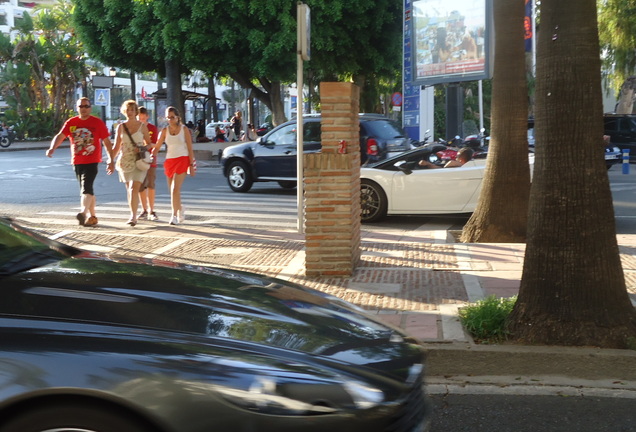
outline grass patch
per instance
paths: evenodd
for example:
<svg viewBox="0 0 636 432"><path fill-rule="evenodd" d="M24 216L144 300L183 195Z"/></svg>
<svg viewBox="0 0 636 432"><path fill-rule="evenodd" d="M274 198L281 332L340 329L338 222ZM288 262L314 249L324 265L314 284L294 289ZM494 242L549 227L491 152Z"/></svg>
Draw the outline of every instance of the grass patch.
<svg viewBox="0 0 636 432"><path fill-rule="evenodd" d="M509 298L499 298L492 295L484 299L460 309L459 314L460 321L464 327L471 335L476 342L483 343L496 343L507 339L509 334L505 328L505 322L512 310L517 298L516 296Z"/></svg>

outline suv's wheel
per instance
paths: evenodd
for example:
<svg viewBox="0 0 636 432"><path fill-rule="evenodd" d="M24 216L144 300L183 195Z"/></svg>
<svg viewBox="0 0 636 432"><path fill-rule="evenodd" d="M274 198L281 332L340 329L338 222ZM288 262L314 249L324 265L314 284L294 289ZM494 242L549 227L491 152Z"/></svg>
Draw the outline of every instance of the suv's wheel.
<svg viewBox="0 0 636 432"><path fill-rule="evenodd" d="M279 186L285 189L292 189L296 187L297 185L297 181L278 181Z"/></svg>
<svg viewBox="0 0 636 432"><path fill-rule="evenodd" d="M253 179L251 174L247 166L244 162L240 161L234 161L229 164L227 180L230 187L233 191L238 192L245 192L249 191L253 183Z"/></svg>
<svg viewBox="0 0 636 432"><path fill-rule="evenodd" d="M379 221L387 215L388 201L385 193L381 187L376 183L369 180L363 179L361 182L361 219L363 223Z"/></svg>

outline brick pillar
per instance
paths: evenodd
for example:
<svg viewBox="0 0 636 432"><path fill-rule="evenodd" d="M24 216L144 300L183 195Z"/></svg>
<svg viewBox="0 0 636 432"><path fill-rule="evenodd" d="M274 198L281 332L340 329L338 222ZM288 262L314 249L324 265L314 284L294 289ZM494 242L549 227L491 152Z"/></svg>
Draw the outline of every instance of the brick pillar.
<svg viewBox="0 0 636 432"><path fill-rule="evenodd" d="M310 154L304 156L305 192L305 261L306 277L328 276L337 276L346 277L351 275L360 258L360 159L359 136L359 88L351 83L320 83L321 109L322 152ZM342 154L338 152L341 141L346 142L346 153Z"/></svg>

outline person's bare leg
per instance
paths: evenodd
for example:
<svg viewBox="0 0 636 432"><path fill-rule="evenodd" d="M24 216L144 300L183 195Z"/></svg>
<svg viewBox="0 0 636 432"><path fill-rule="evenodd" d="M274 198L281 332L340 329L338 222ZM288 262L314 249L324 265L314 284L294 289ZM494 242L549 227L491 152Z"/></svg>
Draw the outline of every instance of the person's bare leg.
<svg viewBox="0 0 636 432"><path fill-rule="evenodd" d="M141 204L142 209L142 213L149 212L152 210L152 206L148 205L149 200L148 195L147 193L148 189L144 189L144 190L139 192L139 200Z"/></svg>
<svg viewBox="0 0 636 432"><path fill-rule="evenodd" d="M139 190L141 186L141 182L136 181L132 181L128 183L128 194L130 213L131 215L129 221L130 222L136 223L137 219L137 212L139 204Z"/></svg>
<svg viewBox="0 0 636 432"><path fill-rule="evenodd" d="M155 211L154 208L155 202L156 192L154 188L148 188L146 189L147 193L147 204L149 213Z"/></svg>
<svg viewBox="0 0 636 432"><path fill-rule="evenodd" d="M81 201L81 213L88 214L91 216L96 216L95 212L95 208L96 200L94 195L88 194L82 194Z"/></svg>
<svg viewBox="0 0 636 432"><path fill-rule="evenodd" d="M173 215L178 216L178 212L183 210L181 200L181 187L186 177L186 172L181 174L175 174L171 190L171 196Z"/></svg>

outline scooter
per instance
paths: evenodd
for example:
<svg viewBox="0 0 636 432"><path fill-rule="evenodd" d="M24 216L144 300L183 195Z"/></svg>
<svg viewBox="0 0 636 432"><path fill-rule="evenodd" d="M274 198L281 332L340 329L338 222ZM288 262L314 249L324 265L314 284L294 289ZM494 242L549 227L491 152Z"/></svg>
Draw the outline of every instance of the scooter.
<svg viewBox="0 0 636 432"><path fill-rule="evenodd" d="M423 140L419 141L411 140L411 147L414 148L425 146L429 141L431 138L430 130L426 130L424 134L424 136Z"/></svg>
<svg viewBox="0 0 636 432"><path fill-rule="evenodd" d="M14 132L12 127L4 127L0 126L0 147L5 148L9 147L16 137L16 133Z"/></svg>

